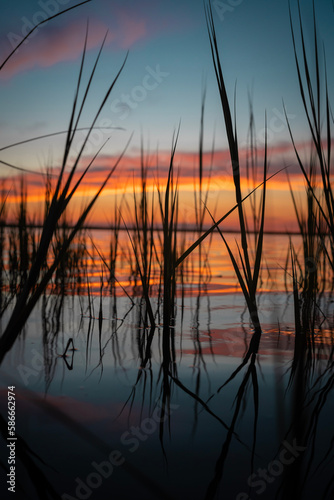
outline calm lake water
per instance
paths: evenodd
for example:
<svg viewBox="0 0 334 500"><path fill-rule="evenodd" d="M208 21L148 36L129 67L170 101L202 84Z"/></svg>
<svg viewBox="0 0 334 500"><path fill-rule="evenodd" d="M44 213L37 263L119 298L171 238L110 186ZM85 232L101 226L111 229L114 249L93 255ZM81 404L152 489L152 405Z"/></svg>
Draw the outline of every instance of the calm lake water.
<svg viewBox="0 0 334 500"><path fill-rule="evenodd" d="M207 283L206 291L213 295L229 292L241 291L227 251L223 241L218 233L214 233L211 239L207 238L201 245L201 260L197 249L185 260L185 285L188 290L193 290L196 295L199 281ZM290 275L285 273L286 260L289 249L289 236L284 234L266 234L263 243L263 267L259 282L259 290L264 291L286 291L286 282L290 291L292 289L291 265L288 270ZM92 230L87 233L88 241L93 240L96 247L90 247L90 254L93 259L88 259L90 265L94 263L91 273L91 282L92 292L99 293L100 288L101 262L97 251L108 259L111 236L108 230ZM128 279L135 262L129 241L128 234L124 231L120 231L118 238L116 273L117 279L129 292L133 294L133 281ZM186 249L198 238L198 234L191 232L181 232L179 239ZM240 247L240 237L238 233L227 233L226 238L236 257L238 252L236 242L238 241ZM302 256L302 242L300 236L292 235L291 240L297 252ZM156 272L152 279L152 283L158 283L161 270L153 268ZM156 242L158 252L161 252L157 237ZM123 290L118 289L119 295L124 295ZM129 253L133 257L131 262L129 258Z"/></svg>
<svg viewBox="0 0 334 500"><path fill-rule="evenodd" d="M263 332L258 353L241 366L253 334L247 309L221 240L215 236L210 251L211 280L199 290L194 278L188 282L184 296L177 299L175 323L170 331L171 359L167 359L162 344L162 308L157 295L151 299L158 326L152 332L143 321L145 307L138 291L129 298L119 288L116 294L109 296L107 283L100 297L99 263L91 274L93 295L48 295L37 304L23 333L3 362L1 367L2 465L2 492L7 479L9 449L6 445L7 431L7 386L15 386L16 434L16 495L8 493L8 498L37 498L138 500L179 499L203 500L212 499L333 498L333 341L333 305L329 294L324 294L317 304L326 318L320 328L315 331L314 342L301 351L296 348L292 286L288 279L289 294L285 290L284 270L289 238L285 236L266 236L264 250L265 264L258 301ZM129 293L131 289L126 260L120 256L117 278ZM104 232L94 232L94 242L101 252L106 252L109 244ZM1 321L5 325L9 309ZM193 276L199 275L194 264Z"/></svg>

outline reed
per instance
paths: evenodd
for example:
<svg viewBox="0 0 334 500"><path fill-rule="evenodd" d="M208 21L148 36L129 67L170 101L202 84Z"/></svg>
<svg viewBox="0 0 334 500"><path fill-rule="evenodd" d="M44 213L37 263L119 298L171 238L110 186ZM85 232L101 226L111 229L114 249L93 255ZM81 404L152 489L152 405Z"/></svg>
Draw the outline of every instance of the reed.
<svg viewBox="0 0 334 500"><path fill-rule="evenodd" d="M259 335L261 330L256 301L256 295L261 265L265 215L266 189L267 182L285 168L285 167L267 178L267 138L265 142L265 149L263 171L263 181L252 189L246 196L242 196L241 189L241 180L238 145L236 127L232 122L231 112L224 81L219 55L218 44L214 24L211 4L206 5L206 17L211 49L215 72L219 90L229 147L236 197L236 204L216 221L211 213L213 225L199 236L190 246L177 257L173 263L174 273L176 268L182 264L207 237L211 236L214 230L219 230L219 225L237 209L239 220L239 227L241 238L241 245L242 251L238 248L242 266L243 276L227 242L223 237L245 297L255 331ZM247 225L243 207L243 203L262 187L261 199L256 214L256 222L257 232L253 267L251 263L251 253L249 249L247 238L248 234ZM201 128L199 155L199 175L201 180L202 170L202 155L201 151L203 130ZM201 228L203 219L202 215L198 218ZM209 209L204 203L205 210ZM203 123L203 110L201 119Z"/></svg>
<svg viewBox="0 0 334 500"><path fill-rule="evenodd" d="M321 269L321 257L323 253L322 237L320 237L317 228L321 221L319 215L313 196L309 189L306 190L306 200L307 204L306 215L298 205L289 180L289 185L299 229L302 240L302 255L300 259L294 249L295 258L296 262L295 266L300 270L300 276L296 279L302 292L302 314L303 328L311 333L314 332L316 320L318 314L317 307L318 295L320 291L320 287L325 288L325 282L321 283L321 276L325 277L325 268Z"/></svg>
<svg viewBox="0 0 334 500"><path fill-rule="evenodd" d="M310 135L310 150L308 160L304 160L299 151L293 135L292 128L286 115L287 124L292 144L300 170L305 180L305 203L306 209L301 208L298 203L289 179L290 192L302 241L302 253L301 257L294 248L295 275L299 269L299 275L296 279L300 290L300 325L296 323L296 335L299 328L307 335L307 339L314 350L315 335L316 331L326 319L319 306L320 298L325 291L332 290L333 284L334 258L334 206L331 147L332 139L332 131L331 124L332 120L325 48L321 52L316 19L315 1L313 4L313 37L311 50L307 51L300 4L298 0L297 5L297 26L294 25L290 2L289 7L290 23L292 42L300 94Z"/></svg>
<svg viewBox="0 0 334 500"><path fill-rule="evenodd" d="M197 176L195 173L194 200L196 229L199 236L203 233L204 224L210 191L210 184L213 164L215 143L213 138L211 154L211 160L208 173L206 174L207 185L205 190L203 186L204 166L204 119L205 109L206 89L204 88L202 97L200 125L198 155L198 167ZM213 233L211 233L207 246L200 245L198 251L198 262L199 280L198 287L201 288L202 283L207 284L211 278L209 259L209 255Z"/></svg>
<svg viewBox="0 0 334 500"><path fill-rule="evenodd" d="M6 296L3 292L5 287L5 278L6 268L5 263L6 241L6 235L5 231L6 225L6 218L7 214L6 201L8 194L5 189L5 184L3 180L2 182L0 193L0 319L7 306L8 302Z"/></svg>
<svg viewBox="0 0 334 500"><path fill-rule="evenodd" d="M212 57L216 76L222 108L229 147L237 206L239 222L239 226L241 242L241 249L237 246L242 268L241 271L234 256L225 238L217 225L218 230L224 242L229 254L240 285L246 300L250 315L256 334L260 334L261 330L256 299L256 294L261 264L263 241L265 213L267 168L267 138L265 138L265 150L263 170L263 185L261 201L258 214L255 218L254 223L258 228L258 235L255 242L255 259L252 267L248 239L247 225L243 205L243 199L241 191L241 176L236 123L232 121L232 116L221 65L218 44L213 17L211 3L209 2L206 7L206 17ZM252 165L255 165L254 152L251 144ZM252 129L252 113L251 115L251 131Z"/></svg>
<svg viewBox="0 0 334 500"><path fill-rule="evenodd" d="M147 326L147 314L152 327L155 323L154 316L150 300L152 280L152 275L154 272L154 258L157 253L154 239L154 194L150 200L147 188L147 176L149 165L149 157L145 156L143 138L141 139L141 165L140 170L141 174L140 183L140 191L137 195L135 188L133 193L134 201L134 215L135 221L132 241L132 245L136 260L137 266L141 281L146 304L146 311L144 314L144 325Z"/></svg>
<svg viewBox="0 0 334 500"><path fill-rule="evenodd" d="M296 68L300 93L311 138L312 164L309 169L299 153L287 115L286 118L292 143L300 169L304 177L308 192L308 198L313 197L314 204L312 209L315 213L315 206L320 216L314 219L317 233L322 242L323 250L326 254L330 266L334 271L334 198L332 185L331 156L331 125L332 119L331 104L329 99L326 56L325 49L323 51L323 59L321 56L316 19L315 4L313 0L313 58L315 62L315 70L311 71L312 63L306 49L304 30L302 21L300 4L298 0L298 16L299 34L301 49L301 55L299 55L297 44L297 30L293 25L290 2L289 7L290 23ZM313 180L320 176L320 187L315 187ZM320 70L322 63L324 71Z"/></svg>
<svg viewBox="0 0 334 500"><path fill-rule="evenodd" d="M110 233L109 256L109 279L110 293L115 292L116 274L116 270L119 253L119 234L121 223L121 214L122 204L123 198L118 207L118 201L116 196L115 203L114 212L114 216L112 226Z"/></svg>
<svg viewBox="0 0 334 500"><path fill-rule="evenodd" d="M76 191L103 146L99 150L80 174L78 180L74 180L84 149L95 124L126 62L126 57L116 76L108 88L92 121L81 148L67 174L66 175L67 166L73 143L91 86L106 38L104 38L89 77L88 82L83 91L83 96L80 103L79 98L82 85L82 78L86 53L88 32L87 30L77 85L65 142L63 159L56 185L52 193L51 200L46 212L35 258L18 295L11 315L0 340L1 361L14 343L31 312L40 298L74 239L83 225L90 211L122 158L124 150L93 197L82 211L75 224L68 234L62 247L53 258L53 261L44 272L47 257L60 221Z"/></svg>
<svg viewBox="0 0 334 500"><path fill-rule="evenodd" d="M163 195L159 186L157 187L158 191L158 198L160 210L163 232L163 328L163 338L162 342L165 362L169 365L171 350L170 339L171 341L171 322L175 315L174 308L176 284L175 265L176 260L177 230L178 192L177 181L174 180L174 161L180 126L174 136L173 135L167 181Z"/></svg>

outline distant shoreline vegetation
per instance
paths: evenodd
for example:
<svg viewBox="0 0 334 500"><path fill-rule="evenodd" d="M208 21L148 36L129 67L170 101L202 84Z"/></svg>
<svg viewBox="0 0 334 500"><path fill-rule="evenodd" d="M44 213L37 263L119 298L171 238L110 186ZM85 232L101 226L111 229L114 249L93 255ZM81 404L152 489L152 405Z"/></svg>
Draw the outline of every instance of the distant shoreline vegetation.
<svg viewBox="0 0 334 500"><path fill-rule="evenodd" d="M113 224L109 225L97 225L94 224L90 225L86 225L82 227L82 230L99 231L108 231L117 229L119 231L124 232L138 230L136 229L142 230L143 229L140 225L138 229L138 227L134 225L127 225L127 227L119 227ZM273 235L300 236L300 232L296 230L290 231L277 230L273 231L268 230L264 230L264 234ZM195 226L184 227L183 228L181 224L178 228L178 232L191 233L198 233L198 228ZM43 229L43 223L27 223L25 228L34 229ZM21 226L17 223L5 223L1 225L4 228L18 228ZM224 229L224 233L231 234L239 234L240 230L231 228L233 229ZM163 231L163 228L161 226L152 227L154 231ZM73 229L75 226L75 224L66 224L67 229ZM252 234L256 234L256 231L249 229L248 233ZM211 226L203 226L203 230L209 230ZM323 233L324 237L328 233Z"/></svg>

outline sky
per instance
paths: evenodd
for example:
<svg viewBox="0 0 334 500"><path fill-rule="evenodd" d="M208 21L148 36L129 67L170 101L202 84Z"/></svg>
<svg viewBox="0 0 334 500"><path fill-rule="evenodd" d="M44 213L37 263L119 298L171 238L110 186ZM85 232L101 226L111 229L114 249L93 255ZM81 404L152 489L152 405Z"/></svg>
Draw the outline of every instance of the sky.
<svg viewBox="0 0 334 500"><path fill-rule="evenodd" d="M206 88L204 145L206 173L209 169L213 139L215 143L215 152L211 188L219 200L219 210L228 209L234 198L227 140L211 55L203 0L146 0L138 2L127 0L93 0L41 25L0 71L0 160L39 173L49 165L57 172L62 160L65 136L61 134L2 150L11 144L42 135L65 131L68 127L80 66L86 30L88 25L87 50L83 78L86 82L105 36L105 42L79 126L88 127L127 55L126 63L96 123L96 127L86 147L81 168L107 140L79 194L85 198L90 195L131 138L124 157L99 203L94 216L96 221L105 223L104 216L112 195L133 189L133 179L139 176L140 145L142 140L148 157L149 169L148 175L154 189L157 175L155 158L158 150L162 176L167 167L173 136L180 126L176 155L184 208L190 204L194 170L197 163L201 100ZM293 152L283 111L284 102L296 141L306 156L309 135L299 90L290 30L288 1L262 0L211 0L227 91L232 106L236 94L236 119L240 149L246 144L249 121L249 95L253 104L259 158L263 157L265 112L267 116L270 174L286 165L297 189L304 189ZM71 0L18 0L2 6L0 24L0 61L4 60L27 32L43 19L79 3ZM269 219L280 231L289 226L292 214L285 172L272 181ZM316 17L319 34L326 50L327 61L332 60L334 8L331 0L316 1ZM307 48L312 55L313 20L311 0L301 0L301 7ZM31 201L38 203L43 176L28 174ZM10 187L19 172L1 163L0 176ZM79 131L74 142L72 158L79 149L85 132ZM294 25L298 27L297 0L290 0ZM327 64L328 82L334 82L334 68Z"/></svg>

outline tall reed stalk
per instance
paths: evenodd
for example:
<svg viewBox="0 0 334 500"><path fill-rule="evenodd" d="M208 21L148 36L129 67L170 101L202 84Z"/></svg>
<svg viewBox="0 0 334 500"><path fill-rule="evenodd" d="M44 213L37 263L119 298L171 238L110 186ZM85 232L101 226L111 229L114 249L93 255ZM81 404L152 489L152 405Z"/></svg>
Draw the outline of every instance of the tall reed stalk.
<svg viewBox="0 0 334 500"><path fill-rule="evenodd" d="M220 59L218 44L213 17L211 3L209 2L206 7L206 17L212 57L222 108L228 141L238 213L241 242L241 250L238 244L238 252L242 268L240 269L236 260L226 240L218 226L219 231L227 249L244 295L246 300L251 319L257 336L261 335L261 328L258 313L256 295L261 264L263 242L265 213L266 191L267 169L267 137L265 140L265 149L263 169L263 185L261 201L257 218L255 222L259 221L258 226L258 235L255 244L255 256L253 266L251 263L251 257L248 242L248 235L246 219L243 206L243 199L241 191L241 175L236 123L233 124L230 106L226 90Z"/></svg>
<svg viewBox="0 0 334 500"><path fill-rule="evenodd" d="M178 191L177 183L174 179L174 160L179 133L179 129L173 138L166 187L163 195L158 186L158 193L160 210L163 230L163 347L164 359L169 366L170 357L171 321L174 317L174 305L176 285L175 281L177 232Z"/></svg>
<svg viewBox="0 0 334 500"><path fill-rule="evenodd" d="M149 166L148 157L145 157L143 138L141 145L141 183L139 196L134 188L134 213L135 219L134 236L133 240L137 262L139 266L141 279L144 290L144 294L150 296L150 292L152 277L154 270L154 256L156 253L154 238L154 194L150 200L147 188L147 175ZM150 307L147 305L150 312ZM152 325L152 317L151 322Z"/></svg>
<svg viewBox="0 0 334 500"><path fill-rule="evenodd" d="M208 173L206 177L207 181L207 185L205 189L203 185L204 167L204 115L205 109L206 89L204 89L202 96L199 142L198 157L198 169L197 176L195 176L194 201L195 205L195 214L196 228L199 236L203 233L205 217L207 214L206 209L210 192L210 184L213 164L214 152L214 141L213 139L211 154L211 161ZM202 283L210 281L211 276L210 272L209 255L213 233L211 233L207 247L205 249L200 244L198 251L198 258L199 288L201 288Z"/></svg>

